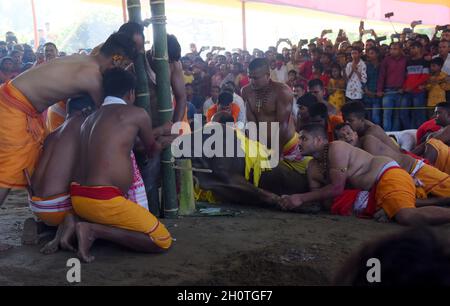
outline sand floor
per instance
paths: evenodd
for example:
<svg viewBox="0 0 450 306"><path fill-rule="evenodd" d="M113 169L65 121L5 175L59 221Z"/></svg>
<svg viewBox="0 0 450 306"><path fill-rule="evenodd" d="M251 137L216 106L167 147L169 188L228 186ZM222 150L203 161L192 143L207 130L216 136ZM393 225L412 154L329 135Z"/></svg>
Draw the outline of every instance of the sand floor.
<svg viewBox="0 0 450 306"><path fill-rule="evenodd" d="M382 224L369 220L320 214L312 215L291 213L239 206L228 207L243 212L236 217L186 217L169 220L162 220L176 240L168 253L153 255L135 253L103 241L96 242L91 252L97 259L92 264L81 264L81 285L328 285L344 260L364 243L386 234L399 231L404 228L393 223ZM50 255L42 255L39 250L46 240L35 246L22 246L20 240L24 220L31 216L24 192L15 191L9 197L7 201L0 210L0 243L7 243L14 246L10 249L0 253L0 285L68 285L66 274L69 269L66 265L68 259L76 255L65 251ZM450 224L438 228L446 235L450 234Z"/></svg>

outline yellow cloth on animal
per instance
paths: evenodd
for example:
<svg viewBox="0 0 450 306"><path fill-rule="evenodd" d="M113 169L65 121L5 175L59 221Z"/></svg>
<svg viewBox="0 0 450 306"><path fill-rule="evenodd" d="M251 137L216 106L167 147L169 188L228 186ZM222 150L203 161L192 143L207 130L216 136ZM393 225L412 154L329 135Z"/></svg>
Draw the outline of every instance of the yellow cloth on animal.
<svg viewBox="0 0 450 306"><path fill-rule="evenodd" d="M300 161L296 161L282 160L281 163L282 163L291 169L300 173L301 174L306 174L309 162L313 159L311 156L306 156Z"/></svg>
<svg viewBox="0 0 450 306"><path fill-rule="evenodd" d="M236 136L239 140L241 149L244 151L245 157L245 178L248 182L250 179L250 175L253 171L253 184L258 187L262 172L271 170L269 163L270 151L262 144L256 141L250 139L243 133L239 130L235 128ZM194 197L196 201L203 201L214 204L219 202L217 198L214 196L213 192L209 190L205 190L201 189L199 185L194 185ZM291 163L295 164L294 162Z"/></svg>
<svg viewBox="0 0 450 306"><path fill-rule="evenodd" d="M212 203L210 204L216 204L219 202L214 195L212 191L208 190L205 190L201 189L199 185L194 185L194 197L196 201Z"/></svg>
<svg viewBox="0 0 450 306"><path fill-rule="evenodd" d="M270 155L270 150L265 146L257 141L252 140L247 137L239 129L235 129L237 138L239 139L241 149L244 151L245 157L245 178L248 182L250 179L250 174L253 170L253 182L254 186L258 187L260 179L262 172L271 170L269 161Z"/></svg>

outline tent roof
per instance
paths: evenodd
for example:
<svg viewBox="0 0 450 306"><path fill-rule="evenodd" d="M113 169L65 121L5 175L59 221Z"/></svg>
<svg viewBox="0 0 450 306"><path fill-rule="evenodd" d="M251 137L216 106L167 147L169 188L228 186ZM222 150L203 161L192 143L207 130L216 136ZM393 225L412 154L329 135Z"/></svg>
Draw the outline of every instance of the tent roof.
<svg viewBox="0 0 450 306"><path fill-rule="evenodd" d="M390 19L395 22L409 23L414 20L422 20L424 24L447 24L450 20L450 0L379 0L375 1L371 0L345 0L345 6L344 1L328 0L247 0L247 2L258 2L281 5L286 5L305 8L365 19L380 20L386 21L384 14L390 12L394 12L394 16Z"/></svg>
<svg viewBox="0 0 450 306"><path fill-rule="evenodd" d="M424 24L434 25L435 24L448 24L450 20L450 0L248 0L176 0L176 2L189 4L194 2L201 3L228 6L235 6L242 2L264 3L268 4L289 6L309 9L363 19L384 21L388 20L383 16L389 12L394 12L394 16L390 20L394 22L405 23L409 24L412 20L422 20ZM95 3L122 6L122 0L82 0L80 1ZM141 0L143 6L148 5L146 2Z"/></svg>

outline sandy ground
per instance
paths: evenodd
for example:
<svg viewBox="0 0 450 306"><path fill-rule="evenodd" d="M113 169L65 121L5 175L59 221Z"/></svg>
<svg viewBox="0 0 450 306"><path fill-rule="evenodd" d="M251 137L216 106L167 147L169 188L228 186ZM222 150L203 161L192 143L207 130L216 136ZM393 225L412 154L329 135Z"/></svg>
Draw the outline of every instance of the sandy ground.
<svg viewBox="0 0 450 306"><path fill-rule="evenodd" d="M371 220L325 215L307 215L282 212L238 206L228 207L243 212L236 217L186 217L173 220L162 220L176 240L171 250L165 254L152 255L135 253L103 241L97 241L91 253L96 256L96 261L90 264L83 264L81 270L81 285L328 285L343 261L364 243L386 234L404 229L396 224L380 224ZM0 253L0 285L68 285L66 278L67 268L66 263L69 258L76 257L73 253L62 251L52 255L42 255L38 250L45 242L45 238L38 246L22 246L20 240L24 220L31 215L26 203L26 196L24 192L13 192L0 210L0 242L15 245L10 249ZM440 226L439 230L448 236L450 230L450 226Z"/></svg>

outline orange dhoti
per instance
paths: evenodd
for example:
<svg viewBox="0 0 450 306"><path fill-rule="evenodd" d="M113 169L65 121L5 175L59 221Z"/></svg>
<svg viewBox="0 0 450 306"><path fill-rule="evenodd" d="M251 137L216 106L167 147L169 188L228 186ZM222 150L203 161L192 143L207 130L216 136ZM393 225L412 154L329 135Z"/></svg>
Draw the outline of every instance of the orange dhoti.
<svg viewBox="0 0 450 306"><path fill-rule="evenodd" d="M416 208L416 188L412 178L406 171L400 168L396 162L392 162L387 164L386 164L378 176L377 181L373 187L370 194L368 203L363 215L368 216L372 216L378 209L382 209L385 211L389 218L393 218L401 209L408 208Z"/></svg>
<svg viewBox="0 0 450 306"><path fill-rule="evenodd" d="M40 154L45 135L45 130L41 116L25 96L9 82L0 86L0 188L24 188L28 185L24 173L26 169L31 176L34 170L35 166Z"/></svg>
<svg viewBox="0 0 450 306"><path fill-rule="evenodd" d="M100 186L90 187L72 183L70 190L73 208L76 214L89 222L111 226L147 234L157 246L163 249L168 249L172 243L172 239L170 234L164 225L153 215L148 210L133 202L126 199L122 193L117 187L109 186Z"/></svg>
<svg viewBox="0 0 450 306"><path fill-rule="evenodd" d="M64 100L53 105L48 108L46 124L47 129L50 134L52 132L64 123L66 115L66 103Z"/></svg>
<svg viewBox="0 0 450 306"><path fill-rule="evenodd" d="M437 157L434 166L441 171L450 174L450 147L441 141L433 138L431 138L431 139L427 141L427 145L431 145L437 152Z"/></svg>
<svg viewBox="0 0 450 306"><path fill-rule="evenodd" d="M417 160L413 168L410 172L411 176L417 181L416 185L418 191L421 190L423 195L417 198L426 198L429 194L438 197L450 197L450 175L441 171L435 167L425 164L423 161Z"/></svg>
<svg viewBox="0 0 450 306"><path fill-rule="evenodd" d="M70 194L66 193L67 194L63 194L51 197L43 198L32 196L34 197L29 198L29 204L31 209L36 216L46 224L49 226L57 226L62 223L64 219L67 214L72 213L72 208Z"/></svg>

